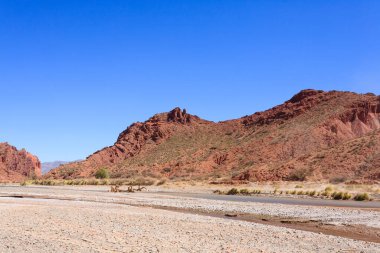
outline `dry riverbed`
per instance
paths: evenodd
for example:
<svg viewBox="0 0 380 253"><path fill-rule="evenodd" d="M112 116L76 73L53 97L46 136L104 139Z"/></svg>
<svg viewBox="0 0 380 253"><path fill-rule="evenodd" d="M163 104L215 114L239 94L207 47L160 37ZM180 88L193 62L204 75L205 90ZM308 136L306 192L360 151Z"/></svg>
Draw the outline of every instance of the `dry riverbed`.
<svg viewBox="0 0 380 253"><path fill-rule="evenodd" d="M323 207L203 199L171 194L161 194L157 192L129 193L107 193L108 187L98 186L66 187L22 187L0 186L0 252L165 252L380 252L379 236L380 220L380 213L378 209ZM320 230L310 229L310 223L320 225ZM357 233L353 240L347 234ZM238 217L227 218L225 214L232 216ZM329 230L329 225L335 229Z"/></svg>

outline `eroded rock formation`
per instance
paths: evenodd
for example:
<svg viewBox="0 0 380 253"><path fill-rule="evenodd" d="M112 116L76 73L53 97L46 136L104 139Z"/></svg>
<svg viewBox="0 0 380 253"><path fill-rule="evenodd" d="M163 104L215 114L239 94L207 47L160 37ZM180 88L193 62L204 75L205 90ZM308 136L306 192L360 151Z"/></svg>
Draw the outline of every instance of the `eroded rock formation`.
<svg viewBox="0 0 380 253"><path fill-rule="evenodd" d="M0 181L20 181L29 178L35 178L41 176L41 163L37 157L27 152L25 149L19 150L12 146L7 143L0 143Z"/></svg>

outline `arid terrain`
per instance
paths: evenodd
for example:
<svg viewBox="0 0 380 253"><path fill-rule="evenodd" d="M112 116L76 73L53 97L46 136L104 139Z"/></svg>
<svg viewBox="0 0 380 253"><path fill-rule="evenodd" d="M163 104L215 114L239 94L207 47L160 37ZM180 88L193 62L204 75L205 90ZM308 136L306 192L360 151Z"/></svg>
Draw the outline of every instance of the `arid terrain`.
<svg viewBox="0 0 380 253"><path fill-rule="evenodd" d="M0 143L0 182L15 181L19 182L28 179L37 178L41 176L41 163L37 157L27 152L25 149L19 150L12 146L7 143Z"/></svg>
<svg viewBox="0 0 380 253"><path fill-rule="evenodd" d="M151 187L146 191L138 193L111 193L108 186L53 186L34 186L22 187L15 185L2 185L0 189L0 252L65 252L69 251L82 252L380 252L380 205L344 208L334 207L334 200L329 207L272 203L262 203L258 201L225 200L205 199L194 191L191 196L185 196L180 191L159 187Z"/></svg>
<svg viewBox="0 0 380 253"><path fill-rule="evenodd" d="M380 97L373 94L358 94L350 92L307 90L303 90L284 103L268 110L240 118L216 123L202 119L178 108L166 113L156 114L145 122L133 124L120 134L114 145L96 152L83 161L63 165L47 174L45 178L65 179L93 177L99 168L108 168L111 178L131 178L135 177L156 178L226 181L232 180L249 181L307 181L330 180L349 181L354 180L375 182L380 179Z"/></svg>
<svg viewBox="0 0 380 253"><path fill-rule="evenodd" d="M380 252L380 95L335 91L303 90L282 104L266 111L223 122L211 122L190 114L184 109L176 108L169 112L157 114L146 121L134 123L119 135L115 144L98 151L83 160L64 164L42 176L40 159L24 150L18 150L7 143L0 143L0 203L0 252L258 252Z"/></svg>

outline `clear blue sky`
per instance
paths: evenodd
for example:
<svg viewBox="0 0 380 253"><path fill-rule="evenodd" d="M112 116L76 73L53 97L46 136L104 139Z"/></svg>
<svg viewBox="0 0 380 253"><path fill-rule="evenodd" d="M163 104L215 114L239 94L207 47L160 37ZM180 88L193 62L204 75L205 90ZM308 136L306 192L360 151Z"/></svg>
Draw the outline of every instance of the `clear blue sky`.
<svg viewBox="0 0 380 253"><path fill-rule="evenodd" d="M49 1L29 0L0 0L0 141L6 141L20 148L24 148L37 155L44 161L80 159L105 146L112 145L120 132L133 122L145 120L156 113L167 111L178 105L203 118L216 121L235 118L269 108L286 100L301 89L307 88L344 90L380 93L380 1L351 0L318 1L312 0L292 1L194 0L151 0L117 1L53 0Z"/></svg>

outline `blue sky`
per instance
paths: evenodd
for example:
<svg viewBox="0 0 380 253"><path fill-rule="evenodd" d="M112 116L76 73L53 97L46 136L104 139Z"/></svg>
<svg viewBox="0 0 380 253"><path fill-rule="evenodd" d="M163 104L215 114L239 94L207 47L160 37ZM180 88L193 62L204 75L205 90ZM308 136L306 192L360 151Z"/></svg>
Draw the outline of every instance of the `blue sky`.
<svg viewBox="0 0 380 253"><path fill-rule="evenodd" d="M120 132L133 122L145 120L157 112L163 112L179 106L203 118L216 121L235 118L269 108L286 100L301 89L308 88L380 93L380 1L351 0L317 1L295 1L192 0L174 1L164 0L78 1L0 0L0 141L5 141L36 154L43 161L80 159L105 146L112 145Z"/></svg>

